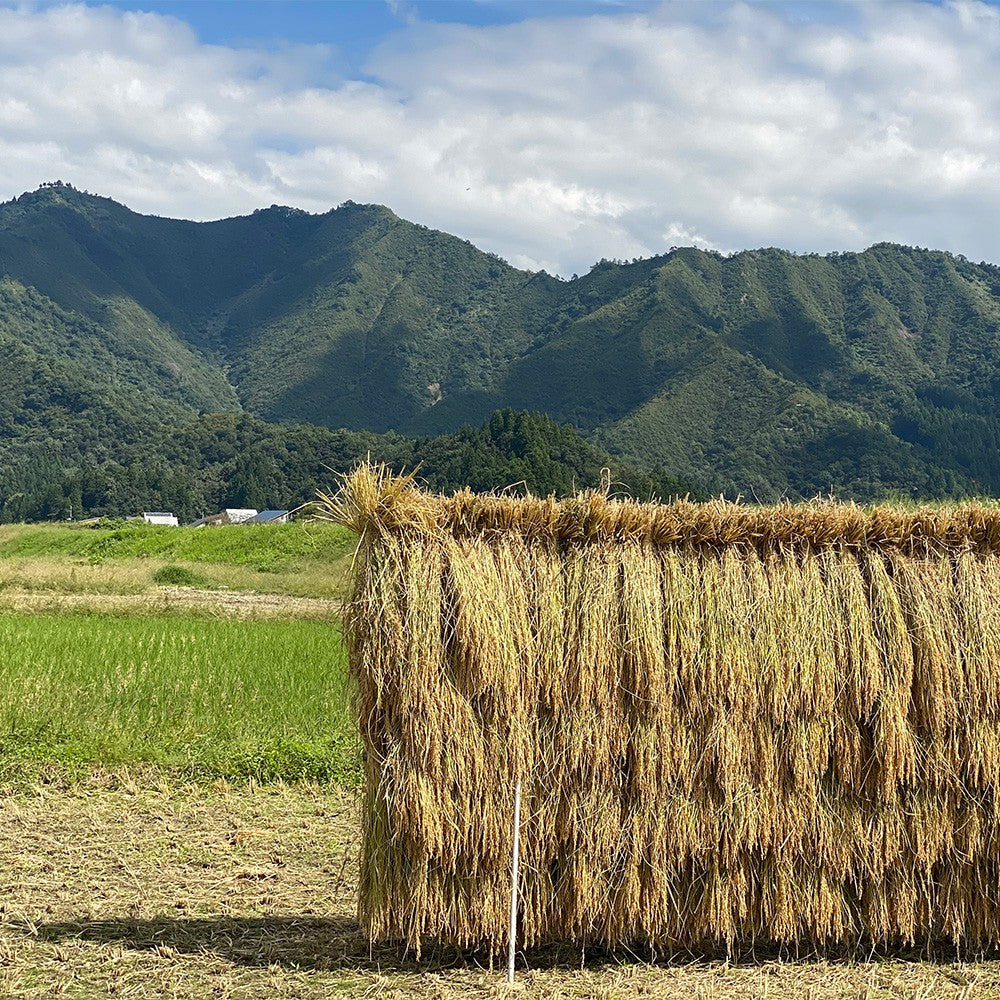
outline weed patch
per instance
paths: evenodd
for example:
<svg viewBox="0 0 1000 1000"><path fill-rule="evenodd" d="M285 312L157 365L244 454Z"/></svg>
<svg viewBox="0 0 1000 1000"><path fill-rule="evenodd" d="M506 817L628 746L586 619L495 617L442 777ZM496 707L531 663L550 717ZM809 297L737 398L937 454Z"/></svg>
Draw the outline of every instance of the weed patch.
<svg viewBox="0 0 1000 1000"><path fill-rule="evenodd" d="M208 583L207 578L201 574L187 567L174 564L168 564L154 571L152 575L153 582L162 585L202 587Z"/></svg>

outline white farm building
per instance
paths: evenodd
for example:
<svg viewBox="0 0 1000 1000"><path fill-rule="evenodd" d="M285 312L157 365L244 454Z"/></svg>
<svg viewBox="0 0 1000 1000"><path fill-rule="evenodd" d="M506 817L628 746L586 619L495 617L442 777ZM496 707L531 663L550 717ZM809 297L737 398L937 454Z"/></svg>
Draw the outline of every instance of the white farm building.
<svg viewBox="0 0 1000 1000"><path fill-rule="evenodd" d="M178 519L173 513L167 512L142 512L142 519L146 522L150 524L174 526L178 526Z"/></svg>

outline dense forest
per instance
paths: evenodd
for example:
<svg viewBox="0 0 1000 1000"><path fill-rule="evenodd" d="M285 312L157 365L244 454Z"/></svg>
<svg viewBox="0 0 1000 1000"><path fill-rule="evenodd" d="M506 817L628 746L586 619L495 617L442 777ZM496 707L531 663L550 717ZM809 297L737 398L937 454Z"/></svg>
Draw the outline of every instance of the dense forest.
<svg viewBox="0 0 1000 1000"><path fill-rule="evenodd" d="M670 478L659 470L644 471L612 459L584 441L572 428L554 423L550 418L508 410L495 413L485 426L425 439L366 432L336 431L305 424L272 424L244 414L211 414L123 449L116 457L67 465L40 455L17 469L0 469L0 521L80 519L89 516L130 516L144 509L168 509L186 520L227 507L294 509L335 486L337 476L365 458L384 462L397 471L414 471L427 488L450 492L467 485L477 489L565 495L579 489L599 486L642 499L704 495L697 487Z"/></svg>
<svg viewBox="0 0 1000 1000"><path fill-rule="evenodd" d="M501 488L521 482L542 493L597 483L605 466L639 495L709 492L766 500L831 492L866 500L892 494L926 498L1000 493L1000 268L935 251L880 243L861 253L804 256L767 248L726 256L685 247L635 262L603 261L571 280L517 269L459 239L401 220L385 207L347 203L321 216L278 205L241 217L203 224L138 215L121 205L57 182L0 206L0 518L62 517L169 506L188 516L229 503L296 505L356 459L370 453L400 467L416 465L435 488Z"/></svg>

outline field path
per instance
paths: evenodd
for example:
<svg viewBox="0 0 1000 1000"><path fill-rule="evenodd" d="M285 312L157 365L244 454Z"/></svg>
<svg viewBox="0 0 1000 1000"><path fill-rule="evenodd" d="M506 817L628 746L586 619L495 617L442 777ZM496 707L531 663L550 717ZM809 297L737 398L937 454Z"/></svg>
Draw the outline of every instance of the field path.
<svg viewBox="0 0 1000 1000"><path fill-rule="evenodd" d="M369 948L354 917L358 823L356 796L338 790L297 786L187 786L151 775L101 776L67 787L58 782L0 795L0 997L33 1000L51 997L192 998L489 997L507 994L498 974L458 955L436 955L417 965L391 946ZM883 998L1000 997L1000 965L885 961L846 963L811 961L734 966L690 959L668 966L590 956L581 970L579 952L532 954L519 975L518 996L573 998L663 997L672 1000L807 1000Z"/></svg>
<svg viewBox="0 0 1000 1000"><path fill-rule="evenodd" d="M81 611L118 614L127 613L137 614L186 611L196 611L223 617L252 618L294 618L327 619L338 616L342 608L342 601L335 600L244 591L209 590L190 587L164 587L138 594L62 593L11 589L0 590L0 609L22 612Z"/></svg>

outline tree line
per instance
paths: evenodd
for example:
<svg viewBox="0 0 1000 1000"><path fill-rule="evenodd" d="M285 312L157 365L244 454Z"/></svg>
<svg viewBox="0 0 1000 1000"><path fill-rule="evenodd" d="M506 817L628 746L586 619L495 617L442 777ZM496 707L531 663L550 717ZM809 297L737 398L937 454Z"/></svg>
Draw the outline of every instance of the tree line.
<svg viewBox="0 0 1000 1000"><path fill-rule="evenodd" d="M383 462L398 471L418 469L418 478L429 488L448 493L466 486L482 491L505 489L542 495L562 495L610 481L612 487L645 500L680 495L704 496L704 491L655 469L641 469L616 460L583 440L577 432L542 415L501 409L481 427L467 427L454 434L420 438L360 431L334 430L313 425L269 423L245 414L206 414L177 429L123 445L112 459L66 461L40 448L0 467L0 518L2 522L73 520L91 517L127 517L149 509L171 510L185 521L228 507L292 509L335 486L336 477L366 458Z"/></svg>

